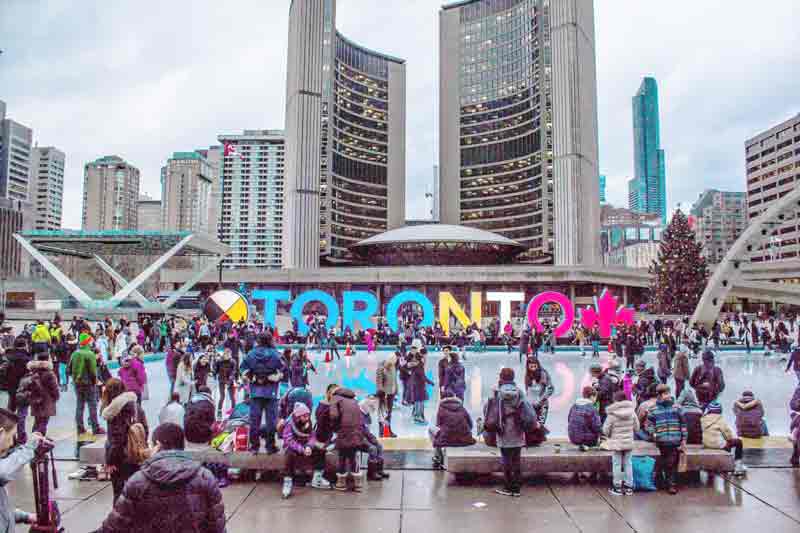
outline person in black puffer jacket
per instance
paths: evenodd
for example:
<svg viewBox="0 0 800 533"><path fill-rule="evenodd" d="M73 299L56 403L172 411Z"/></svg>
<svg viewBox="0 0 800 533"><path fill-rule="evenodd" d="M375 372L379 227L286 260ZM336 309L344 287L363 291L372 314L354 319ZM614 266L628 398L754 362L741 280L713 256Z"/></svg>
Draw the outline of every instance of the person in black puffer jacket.
<svg viewBox="0 0 800 533"><path fill-rule="evenodd" d="M215 415L214 402L210 390L206 387L200 387L196 393L191 398L185 409L184 424L184 429L186 440L191 443L203 444L207 444L213 436L213 425L216 420Z"/></svg>
<svg viewBox="0 0 800 533"><path fill-rule="evenodd" d="M185 445L183 431L175 424L167 423L158 427L153 435L157 451L126 484L122 495L115 504L113 510L96 533L145 533L158 532L181 533L226 533L224 504L217 480L210 471L190 458L183 450Z"/></svg>
<svg viewBox="0 0 800 533"><path fill-rule="evenodd" d="M103 409L101 414L107 425L108 434L105 446L105 461L110 473L115 501L118 499L127 480L139 470L139 465L131 463L128 459L127 454L128 436L130 428L134 423L140 423L144 426L146 439L147 425L144 413L138 405L135 393L126 391L124 384L118 378L113 378L106 382L102 400Z"/></svg>

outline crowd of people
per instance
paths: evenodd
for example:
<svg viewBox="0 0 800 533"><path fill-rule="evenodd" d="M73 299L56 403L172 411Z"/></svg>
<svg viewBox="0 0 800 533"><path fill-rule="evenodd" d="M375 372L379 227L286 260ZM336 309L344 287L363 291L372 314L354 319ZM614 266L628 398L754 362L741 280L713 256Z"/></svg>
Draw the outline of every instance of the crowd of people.
<svg viewBox="0 0 800 533"><path fill-rule="evenodd" d="M387 479L381 439L397 437L391 425L397 402L409 407L414 422L428 427L434 448L433 468L444 468L446 448L475 445L477 437L501 450L506 484L496 492L514 497L521 491L521 449L546 441L550 399L557 390L539 355L554 352L558 341L547 323L542 332L492 322L486 329L474 325L445 335L442 327L422 328L420 317L409 311L397 333L381 322L374 330L339 332L325 327L325 316L308 315L308 335L301 337L296 323L284 333L260 322L215 325L202 318L145 319L136 324L108 319L93 326L85 320L39 322L17 334L5 327L0 338L0 408L0 445L11 433L19 448L0 464L0 477L28 462L30 453L46 438L49 422L70 382L76 398L75 424L78 440L89 439L86 416L93 436L106 435L105 469L113 485L115 507L101 531L135 531L130 522L143 508L161 511L149 520L167 520L171 514L164 509L180 500L214 531L225 530L216 473L194 463L181 453L185 441L239 451L286 455L282 495L291 498L297 477L307 466L312 470L311 487L324 490L361 491L365 482ZM592 363L590 380L568 414L569 440L581 450L600 448L613 451L612 495L632 494L632 453L636 441L652 441L660 450L655 479L673 495L682 454L690 444L734 453L737 474L744 474L742 437L757 438L768 434L763 406L752 391L743 391L734 405L736 432L726 424L719 399L726 385L712 348L739 341L748 349L762 342L767 349L788 352L787 372L793 369L800 382L800 350L791 348L800 329L793 319L752 319L734 315L715 325L710 332L682 321L655 321L614 328L610 339L601 339L598 330L576 329L568 341L594 352L609 351L608 364ZM363 341L369 353L390 342L395 351L379 363L375 377L376 394L358 398L354 391L334 383L326 384L325 397L314 406L309 386L317 369L310 354L317 349L337 358L340 344L349 356ZM469 346L479 352L495 342L518 352L524 373L518 386L515 369L503 368L478 420L473 420L463 401L467 385L464 363ZM159 412L158 423L152 433L141 404L150 397L145 353L164 350L170 400ZM800 461L800 385L791 402L792 466ZM440 393L434 420L426 421L425 408L432 386ZM325 478L325 455L335 449L338 459L335 477ZM651 368L641 357L647 344L658 348L657 367ZM428 375L429 350L442 352L432 379ZM184 489L184 496L169 493L165 479ZM367 455L367 472L360 469L360 454ZM213 505L202 506L198 494L204 494ZM33 432L27 435L27 417L33 418ZM108 367L113 360L120 364L114 373ZM691 359L701 356L701 362L692 369ZM295 347L277 348L294 341Z"/></svg>

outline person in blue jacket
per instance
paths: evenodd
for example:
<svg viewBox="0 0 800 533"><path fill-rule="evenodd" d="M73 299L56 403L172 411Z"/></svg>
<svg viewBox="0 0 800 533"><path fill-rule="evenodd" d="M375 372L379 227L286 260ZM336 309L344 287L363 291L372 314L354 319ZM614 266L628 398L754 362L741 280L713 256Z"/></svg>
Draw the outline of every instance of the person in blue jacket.
<svg viewBox="0 0 800 533"><path fill-rule="evenodd" d="M260 334L257 340L257 346L247 354L240 366L241 373L250 382L250 452L259 453L262 436L266 438L266 449L269 454L277 453L278 449L275 443L275 437L279 398L278 390L280 382L286 371L282 360L274 346L273 338L266 334ZM265 426L262 432L261 419L265 417Z"/></svg>

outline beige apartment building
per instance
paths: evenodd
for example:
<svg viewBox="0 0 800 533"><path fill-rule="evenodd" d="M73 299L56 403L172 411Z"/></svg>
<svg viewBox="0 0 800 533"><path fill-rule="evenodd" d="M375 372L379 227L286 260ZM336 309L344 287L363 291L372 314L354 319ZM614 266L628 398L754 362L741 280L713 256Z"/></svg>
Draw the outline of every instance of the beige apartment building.
<svg viewBox="0 0 800 533"><path fill-rule="evenodd" d="M747 190L747 212L748 220L753 221L774 202L797 187L800 180L800 114L746 141L745 146ZM771 236L758 247L753 249L751 259L754 262L797 258L800 251L800 227L797 216L786 216L784 221L775 227Z"/></svg>
<svg viewBox="0 0 800 533"><path fill-rule="evenodd" d="M181 231L211 233L210 218L211 195L215 172L204 154L199 151L193 152L175 152L161 171L161 183L162 187L161 200L161 226L163 231Z"/></svg>
<svg viewBox="0 0 800 533"><path fill-rule="evenodd" d="M95 231L120 230L134 231L138 230L138 205L140 182L140 171L117 155L102 157L85 165L84 173L82 227L84 231Z"/></svg>

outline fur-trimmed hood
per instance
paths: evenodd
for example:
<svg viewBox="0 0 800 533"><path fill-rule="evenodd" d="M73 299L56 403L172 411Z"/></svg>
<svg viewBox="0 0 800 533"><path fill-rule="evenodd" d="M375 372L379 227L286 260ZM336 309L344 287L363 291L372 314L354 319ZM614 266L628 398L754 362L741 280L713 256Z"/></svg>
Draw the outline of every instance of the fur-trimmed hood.
<svg viewBox="0 0 800 533"><path fill-rule="evenodd" d="M137 401L137 397L135 393L131 392L124 392L118 396L106 407L102 411L102 417L107 421L114 419L128 403Z"/></svg>
<svg viewBox="0 0 800 533"><path fill-rule="evenodd" d="M53 371L53 363L50 361L31 361L27 363L27 370L30 371L38 370L49 371Z"/></svg>

